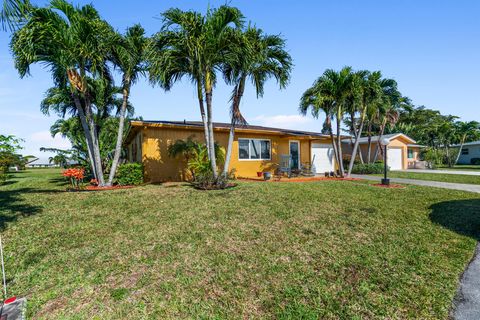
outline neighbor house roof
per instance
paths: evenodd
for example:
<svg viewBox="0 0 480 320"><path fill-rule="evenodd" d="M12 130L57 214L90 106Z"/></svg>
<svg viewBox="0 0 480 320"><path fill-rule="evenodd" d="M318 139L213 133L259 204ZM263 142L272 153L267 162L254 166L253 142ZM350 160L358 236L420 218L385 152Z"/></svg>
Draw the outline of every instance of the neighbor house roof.
<svg viewBox="0 0 480 320"><path fill-rule="evenodd" d="M373 136L371 137L371 141L372 143L377 142L381 137L381 139L386 138L390 141L391 141L397 138L401 137L408 141L412 144L416 144L416 141L406 135L402 133L395 133L393 134L387 134L380 136ZM365 144L369 141L368 137L362 137L358 140L360 144ZM345 142L352 142L348 139L346 139L342 141Z"/></svg>
<svg viewBox="0 0 480 320"><path fill-rule="evenodd" d="M326 137L330 136L321 133L315 132L287 129L268 127L261 126L255 125L239 125L236 127L236 131L253 132L263 132L284 135L296 136L315 137ZM189 129L195 128L196 129L202 129L204 124L200 121L155 121L145 120L139 121L135 120L131 122L132 127L139 127L143 126L152 127L173 127ZM230 124L228 123L214 122L213 125L214 129L221 130L230 130Z"/></svg>
<svg viewBox="0 0 480 320"><path fill-rule="evenodd" d="M477 141L469 142L463 144L463 146L469 146L476 145L480 145L480 140ZM457 145L452 145L452 147L460 147L460 144L455 144Z"/></svg>

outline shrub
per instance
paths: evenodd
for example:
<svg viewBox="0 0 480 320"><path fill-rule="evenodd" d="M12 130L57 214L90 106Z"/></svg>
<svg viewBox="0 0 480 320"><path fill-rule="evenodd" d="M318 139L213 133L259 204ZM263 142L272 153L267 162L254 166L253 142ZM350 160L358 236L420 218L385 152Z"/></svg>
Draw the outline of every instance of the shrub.
<svg viewBox="0 0 480 320"><path fill-rule="evenodd" d="M384 166L383 162L375 162L377 163L365 164L355 164L352 170L352 173L357 174L379 174L384 172Z"/></svg>
<svg viewBox="0 0 480 320"><path fill-rule="evenodd" d="M470 161L471 164L474 165L480 165L480 158L472 158Z"/></svg>
<svg viewBox="0 0 480 320"><path fill-rule="evenodd" d="M0 168L0 185L4 183L4 181L5 183L8 177L8 174L5 172Z"/></svg>
<svg viewBox="0 0 480 320"><path fill-rule="evenodd" d="M226 176L221 174L217 179L214 178L212 172L204 172L206 173L197 174L192 182L192 184L195 188L205 190L215 190L224 189L232 185L229 182L230 178L230 174Z"/></svg>
<svg viewBox="0 0 480 320"><path fill-rule="evenodd" d="M117 170L116 180L118 184L123 185L138 185L143 183L143 168L142 164L138 163L126 163L120 165Z"/></svg>

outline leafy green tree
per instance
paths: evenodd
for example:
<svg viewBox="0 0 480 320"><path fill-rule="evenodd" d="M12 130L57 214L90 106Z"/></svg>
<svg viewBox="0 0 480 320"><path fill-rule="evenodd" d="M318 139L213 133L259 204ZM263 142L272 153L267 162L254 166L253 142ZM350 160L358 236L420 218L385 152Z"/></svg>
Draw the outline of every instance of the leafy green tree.
<svg viewBox="0 0 480 320"><path fill-rule="evenodd" d="M187 76L196 87L202 121L203 123L208 156L214 179L218 177L217 167L214 144L213 121L213 108L212 103L213 89L216 83L217 73L225 63L233 64L238 55L234 54L235 48L234 34L231 25L239 30L243 25L243 14L236 8L223 5L216 9L209 9L205 15L194 11L183 11L179 9L170 9L163 13L164 25L163 29L154 36L148 55L148 67L150 82L161 85L164 89L169 90L173 84Z"/></svg>
<svg viewBox="0 0 480 320"><path fill-rule="evenodd" d="M0 10L0 26L5 32L8 28L10 30L14 30L21 26L28 18L29 13L33 6L28 0L3 0Z"/></svg>
<svg viewBox="0 0 480 320"><path fill-rule="evenodd" d="M462 121L457 121L454 125L455 134L457 142L459 145L457 155L455 158L454 164L457 164L461 154L461 150L462 150L465 143L473 141L480 139L480 123L476 121L470 121L466 122Z"/></svg>
<svg viewBox="0 0 480 320"><path fill-rule="evenodd" d="M275 78L281 90L285 88L288 83L292 66L292 61L291 57L285 48L285 40L279 36L275 35L267 35L260 29L250 26L243 32L237 32L238 44L234 49L238 57L232 60L234 64L228 63L223 64L223 72L226 82L234 86L232 93L230 110L231 122L225 162L223 174L227 175L230 161L235 129L236 125L243 125L247 123L240 111L240 105L244 92L247 80L250 80L255 87L257 97L263 97L265 82L271 78Z"/></svg>

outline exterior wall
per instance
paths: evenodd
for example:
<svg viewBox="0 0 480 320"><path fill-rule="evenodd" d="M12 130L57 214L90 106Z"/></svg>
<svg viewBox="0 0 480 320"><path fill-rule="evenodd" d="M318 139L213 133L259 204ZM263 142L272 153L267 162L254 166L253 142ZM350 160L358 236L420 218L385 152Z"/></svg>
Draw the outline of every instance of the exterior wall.
<svg viewBox="0 0 480 320"><path fill-rule="evenodd" d="M142 132L138 132L127 147L127 160L130 162L141 162L142 160Z"/></svg>
<svg viewBox="0 0 480 320"><path fill-rule="evenodd" d="M300 142L300 162L310 162L310 140L303 137L289 137L265 133L249 133L240 131L235 134L230 165L230 170L234 168L236 177L255 177L257 172L274 171L280 161L280 155L285 154L289 154L289 140L295 140ZM191 136L196 140L203 141L203 129L191 129L159 127L142 127L141 132L143 137L142 150L142 159L144 166L145 180L150 182L173 181L178 181L185 180L190 178L185 161L182 157L174 158L169 157L167 151L169 146L179 139L184 140ZM269 139L271 143L271 160L239 160L238 138ZM226 150L228 139L228 132L215 130L215 141L218 143ZM328 139L323 140L321 139L317 141L324 143L329 143ZM131 148L132 142L128 147Z"/></svg>
<svg viewBox="0 0 480 320"><path fill-rule="evenodd" d="M468 155L460 155L458 163L461 164L471 164L471 159L474 158L480 158L480 144L476 145L468 145L463 147L463 149L467 149L468 147L469 153Z"/></svg>
<svg viewBox="0 0 480 320"><path fill-rule="evenodd" d="M419 156L420 154L420 148L418 147L408 147L407 145L407 168L414 168L415 166L415 162L420 160ZM408 158L408 150L412 150L413 152L413 156L412 158Z"/></svg>

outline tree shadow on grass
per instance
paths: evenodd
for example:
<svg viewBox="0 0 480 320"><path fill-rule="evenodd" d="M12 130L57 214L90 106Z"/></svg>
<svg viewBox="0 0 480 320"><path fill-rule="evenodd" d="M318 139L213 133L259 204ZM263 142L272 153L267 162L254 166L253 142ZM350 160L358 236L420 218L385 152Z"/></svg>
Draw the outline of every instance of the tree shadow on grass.
<svg viewBox="0 0 480 320"><path fill-rule="evenodd" d="M429 208L433 210L430 214L430 218L432 222L437 223L450 230L462 235L470 237L480 242L480 199L469 199L467 200L455 200L442 202L434 204Z"/></svg>
<svg viewBox="0 0 480 320"><path fill-rule="evenodd" d="M16 221L20 217L25 217L37 214L42 211L42 207L28 203L25 200L22 196L27 193L49 193L58 192L58 190L38 190L30 188L21 188L21 189L2 191L4 190L0 191L0 231L3 231L8 223Z"/></svg>

